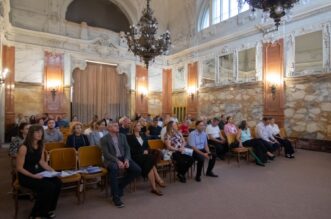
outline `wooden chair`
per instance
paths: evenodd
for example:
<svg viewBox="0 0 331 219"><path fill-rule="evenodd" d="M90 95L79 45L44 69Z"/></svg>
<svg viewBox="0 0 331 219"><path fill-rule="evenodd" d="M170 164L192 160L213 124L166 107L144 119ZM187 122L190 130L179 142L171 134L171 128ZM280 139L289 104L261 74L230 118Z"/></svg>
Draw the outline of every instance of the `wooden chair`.
<svg viewBox="0 0 331 219"><path fill-rule="evenodd" d="M50 165L53 169L57 171L70 170L77 170L77 159L76 150L73 148L57 148L59 149L55 149L51 150L49 155L50 157ZM63 188L75 188L76 186L76 194L78 202L79 204L80 202L80 190L81 180L82 178L80 174L77 173L66 177L60 177L61 180L64 185L69 185ZM84 189L82 192L84 193Z"/></svg>
<svg viewBox="0 0 331 219"><path fill-rule="evenodd" d="M107 179L107 169L103 167L102 157L102 153L100 148L97 146L83 146L85 147L80 147L78 150L78 163L79 169L84 168L91 166L95 166L99 167L101 171L97 173L81 173L83 181L83 203L85 200L85 195L86 191L87 181L89 181L97 179L96 184L97 183L100 182L98 179L101 178L103 188L108 188ZM106 193L108 194L107 190Z"/></svg>
<svg viewBox="0 0 331 219"><path fill-rule="evenodd" d="M19 207L19 201L20 197L24 196L29 197L29 200L33 200L35 195L33 191L31 189L21 186L18 179L16 168L16 157L14 157L10 156L11 168L11 173L12 183L11 181L12 189L12 193L14 201L14 218L16 219L18 215Z"/></svg>
<svg viewBox="0 0 331 219"><path fill-rule="evenodd" d="M172 168L172 164L171 160L166 160L160 159L162 160L158 161L157 166L158 171L162 172L164 178L165 178L168 172L170 173ZM148 140L148 144L150 149L153 150L157 150L161 151L161 150L165 149L165 146L161 139L156 139L154 140ZM169 177L171 183L171 174L170 174L169 174L170 178Z"/></svg>
<svg viewBox="0 0 331 219"><path fill-rule="evenodd" d="M280 134L281 138L283 138L289 140L296 150L297 146L297 140L296 138L292 138L288 137L286 132L285 128L280 128Z"/></svg>
<svg viewBox="0 0 331 219"><path fill-rule="evenodd" d="M253 127L248 129L250 129L250 131L252 138L256 138L256 134L255 130L256 132L255 127Z"/></svg>
<svg viewBox="0 0 331 219"><path fill-rule="evenodd" d="M230 134L225 137L227 137L227 141L229 146L229 150L231 154L235 154L237 158L237 162L239 167L240 165L240 157L241 155L245 155L247 162L249 161L249 150L247 148L243 147L237 147L231 148L231 144L236 142L236 135L232 134ZM231 157L228 158L228 163L230 163L230 159Z"/></svg>
<svg viewBox="0 0 331 219"><path fill-rule="evenodd" d="M65 143L61 142L48 142L50 143L45 143L45 150L48 152L54 149L63 148L65 147Z"/></svg>

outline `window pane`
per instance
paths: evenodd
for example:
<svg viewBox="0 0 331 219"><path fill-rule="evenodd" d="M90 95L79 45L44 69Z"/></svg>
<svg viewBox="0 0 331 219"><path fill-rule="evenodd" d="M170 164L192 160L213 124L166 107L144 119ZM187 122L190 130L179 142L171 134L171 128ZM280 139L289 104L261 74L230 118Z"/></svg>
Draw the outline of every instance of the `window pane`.
<svg viewBox="0 0 331 219"><path fill-rule="evenodd" d="M221 0L213 0L212 9L213 15L212 20L213 24L219 23L221 19L220 20L221 16L221 10L220 12L221 6Z"/></svg>
<svg viewBox="0 0 331 219"><path fill-rule="evenodd" d="M208 8L204 15L202 19L201 28L201 30L206 28L209 27L209 10Z"/></svg>
<svg viewBox="0 0 331 219"><path fill-rule="evenodd" d="M256 79L256 49L254 48L249 49L243 50L238 52L238 57L239 61L238 66L238 81L240 82L244 82L255 81Z"/></svg>
<svg viewBox="0 0 331 219"><path fill-rule="evenodd" d="M230 0L230 17L236 16L238 13L238 0Z"/></svg>
<svg viewBox="0 0 331 219"><path fill-rule="evenodd" d="M240 13L245 11L249 10L249 6L246 2L242 7L240 11Z"/></svg>
<svg viewBox="0 0 331 219"><path fill-rule="evenodd" d="M221 12L222 10L221 20L225 20L229 18L229 0L224 0L222 1L222 5Z"/></svg>

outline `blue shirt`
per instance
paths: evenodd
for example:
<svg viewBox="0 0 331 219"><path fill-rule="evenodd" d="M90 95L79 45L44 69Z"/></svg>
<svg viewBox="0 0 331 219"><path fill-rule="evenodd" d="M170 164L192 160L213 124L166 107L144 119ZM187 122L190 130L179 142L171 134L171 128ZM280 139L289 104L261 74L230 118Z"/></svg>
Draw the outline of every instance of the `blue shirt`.
<svg viewBox="0 0 331 219"><path fill-rule="evenodd" d="M199 133L196 129L189 134L188 141L189 146L191 146L195 147L200 150L204 149L207 144L207 135L205 131Z"/></svg>

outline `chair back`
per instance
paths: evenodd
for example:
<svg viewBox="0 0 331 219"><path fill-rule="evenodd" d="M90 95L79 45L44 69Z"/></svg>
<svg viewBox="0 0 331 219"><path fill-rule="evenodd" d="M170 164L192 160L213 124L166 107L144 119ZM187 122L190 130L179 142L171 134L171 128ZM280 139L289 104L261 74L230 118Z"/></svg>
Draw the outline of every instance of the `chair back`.
<svg viewBox="0 0 331 219"><path fill-rule="evenodd" d="M150 149L157 149L161 150L165 148L165 146L163 142L161 141L163 140L157 139L153 140L148 140L148 144Z"/></svg>
<svg viewBox="0 0 331 219"><path fill-rule="evenodd" d="M286 138L287 136L285 128L280 128L280 133L279 134L281 138Z"/></svg>
<svg viewBox="0 0 331 219"><path fill-rule="evenodd" d="M50 151L54 149L63 148L65 147L65 143L61 142L48 142L50 143L45 143L45 150L49 152Z"/></svg>
<svg viewBox="0 0 331 219"><path fill-rule="evenodd" d="M252 138L256 138L256 134L255 127L249 128L250 130L251 136Z"/></svg>
<svg viewBox="0 0 331 219"><path fill-rule="evenodd" d="M228 144L231 145L233 143L235 143L236 139L236 135L234 134L230 134L226 136Z"/></svg>
<svg viewBox="0 0 331 219"><path fill-rule="evenodd" d="M221 134L225 139L227 137L224 131L225 130L221 130Z"/></svg>
<svg viewBox="0 0 331 219"><path fill-rule="evenodd" d="M97 146L83 146L85 147L80 147L78 150L78 162L79 168L91 166L102 166L102 154L101 149Z"/></svg>
<svg viewBox="0 0 331 219"><path fill-rule="evenodd" d="M76 150L73 148L58 148L60 149L55 149L50 151L49 155L50 161L50 165L54 170L59 171L64 170L68 170L77 169L77 161Z"/></svg>

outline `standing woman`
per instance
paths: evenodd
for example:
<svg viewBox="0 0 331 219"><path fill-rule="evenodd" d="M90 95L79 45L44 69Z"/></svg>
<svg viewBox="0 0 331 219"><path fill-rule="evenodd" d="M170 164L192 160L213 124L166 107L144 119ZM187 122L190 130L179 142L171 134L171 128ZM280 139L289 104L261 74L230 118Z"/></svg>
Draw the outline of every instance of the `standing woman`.
<svg viewBox="0 0 331 219"><path fill-rule="evenodd" d="M166 144L168 150L173 151L172 158L175 162L175 167L177 172L177 176L180 182L185 183L186 179L185 175L186 173L192 165L194 161L192 157L183 153L185 150L186 143L182 135L178 130L177 123L173 121L171 121L167 124L166 129L166 133L164 138L165 146Z"/></svg>
<svg viewBox="0 0 331 219"><path fill-rule="evenodd" d="M77 151L80 147L85 146L89 146L90 144L88 138L85 134L82 133L82 127L83 127L82 123L78 122L77 122L73 124L71 132L72 134L68 136L66 143L66 146L69 147L74 147Z"/></svg>
<svg viewBox="0 0 331 219"><path fill-rule="evenodd" d="M42 126L38 125L32 125L29 129L27 136L23 144L19 149L17 157L17 168L19 183L23 186L31 189L37 194L35 203L29 218L34 218L38 219L43 217L50 218L54 218L55 216L54 212L56 208L59 195L61 188L61 181L58 177L50 178L43 178L39 173L45 170L50 171L54 171L45 161L44 155L43 134L44 132Z"/></svg>
<svg viewBox="0 0 331 219"><path fill-rule="evenodd" d="M155 194L160 196L163 195L161 191L157 189L156 184L157 184L161 187L165 187L164 181L163 181L159 175L155 166L155 159L153 155L149 153L149 148L147 139L145 136L141 135L141 130L142 126L140 122L134 122L132 126L132 130L131 135L127 135L128 144L130 145L132 159L141 167L142 171L142 175L145 179L147 177L150 183L152 188L151 192Z"/></svg>

